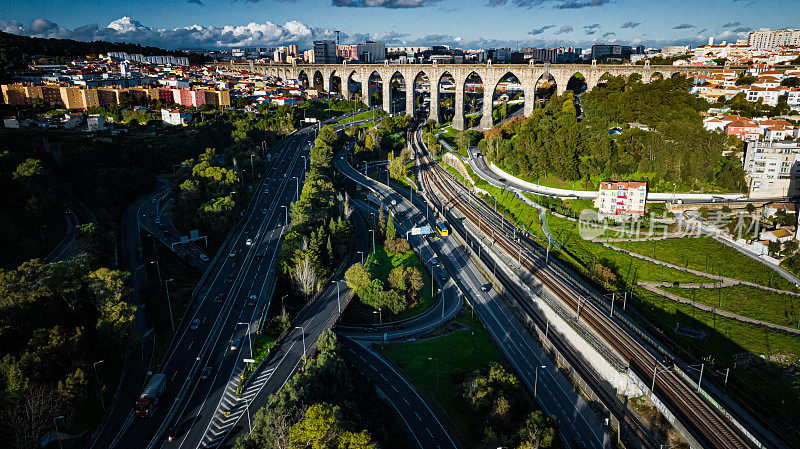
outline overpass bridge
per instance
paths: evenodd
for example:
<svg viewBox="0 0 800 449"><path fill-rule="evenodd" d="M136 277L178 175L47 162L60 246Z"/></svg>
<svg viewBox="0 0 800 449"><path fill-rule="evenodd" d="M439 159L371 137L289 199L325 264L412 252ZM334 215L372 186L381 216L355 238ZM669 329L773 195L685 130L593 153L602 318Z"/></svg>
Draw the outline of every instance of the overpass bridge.
<svg viewBox="0 0 800 449"><path fill-rule="evenodd" d="M369 102L372 91L369 80L376 77L382 82L382 108L388 112L391 108L393 91L391 80L398 78L404 81L406 96L406 114L414 110L415 96L421 95L413 87L416 80L425 76L432 86L438 86L430 89L430 119L439 122L439 85L442 80L452 78L455 84L455 114L452 127L463 130L465 126L464 112L465 86L469 77L476 74L484 85L481 127L486 130L492 126L492 97L496 86L510 73L520 81L524 95L524 115L530 115L534 108L536 84L541 78L548 79L550 75L555 82L557 95L565 92L569 81L574 75L580 74L585 79L588 90L596 86L605 74L628 77L633 74L640 74L644 83L648 83L653 75L660 74L665 78L680 74L694 75L701 74L709 75L714 71L723 68L718 66L675 66L669 65L651 66L647 60L644 65L625 65L581 64L510 64L494 65L490 62L483 64L391 64L387 61L383 64L342 63L338 64L304 64L256 63L252 61L231 61L218 66L285 79L300 79L304 77L314 85L321 85L323 90L330 92L333 78L340 78L339 88L346 90L338 93L350 98L349 86L356 76L361 80L361 98ZM741 73L745 67L726 68Z"/></svg>

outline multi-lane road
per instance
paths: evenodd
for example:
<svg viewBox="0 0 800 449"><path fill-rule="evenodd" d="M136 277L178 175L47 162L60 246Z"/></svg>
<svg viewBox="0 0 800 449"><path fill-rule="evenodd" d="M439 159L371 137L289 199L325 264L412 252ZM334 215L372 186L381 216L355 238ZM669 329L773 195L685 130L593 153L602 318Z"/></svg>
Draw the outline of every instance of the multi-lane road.
<svg viewBox="0 0 800 449"><path fill-rule="evenodd" d="M521 379L531 392L537 389L537 397L546 412L557 416L563 434L584 442L587 447L606 447L609 443L606 431L594 412L542 350L533 337L505 303L495 288L487 288L489 281L471 259L468 253L451 238L427 238L423 236L410 236L410 243L416 247L427 244L437 256L441 269L449 275L443 289L452 288L465 296L495 342L516 370ZM416 226L425 224L424 201L416 194L414 204L387 186L360 173L347 164L340 153L335 164L342 173L377 194L386 204L390 204L394 215L402 223L410 223ZM425 191L429 196L434 194L430 191Z"/></svg>
<svg viewBox="0 0 800 449"><path fill-rule="evenodd" d="M231 234L225 246L214 261L200 288L195 308L182 323L163 361L154 371L167 374L167 386L159 405L151 418L135 418L132 404L119 404L120 408L128 411L123 422L109 422L92 446L99 448L126 447L147 448L161 446L166 431L197 407L196 400L202 397L201 405L214 401L217 395L221 395L229 379L247 353L243 344L230 351L230 340L244 337L255 330L254 325L260 318L259 310L265 310L270 296L266 290L272 277L267 274L277 256L279 237L285 221L285 210L294 198L296 177L301 179L303 166L300 160L301 152L307 152L313 132L305 131L291 134L281 145L273 149L275 160L255 192L250 208L245 212L246 218ZM211 366L214 374L202 381L198 378L206 366ZM248 307L247 300L252 293L257 295L258 303ZM128 246L134 248L133 253L140 252L141 242L132 242ZM143 212L137 207L136 219L140 219ZM197 418L208 420L212 417L209 413ZM144 200L141 205L152 204ZM251 245L246 244L247 239L251 239ZM139 270L134 269L134 277Z"/></svg>

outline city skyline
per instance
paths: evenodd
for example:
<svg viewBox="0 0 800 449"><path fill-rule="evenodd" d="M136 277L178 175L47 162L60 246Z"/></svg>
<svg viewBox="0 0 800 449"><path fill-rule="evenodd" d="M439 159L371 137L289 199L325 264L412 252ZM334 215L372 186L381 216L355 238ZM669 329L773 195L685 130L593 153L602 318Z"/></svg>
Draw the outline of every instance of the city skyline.
<svg viewBox="0 0 800 449"><path fill-rule="evenodd" d="M586 48L595 43L618 43L654 47L673 44L695 45L707 42L709 37L730 42L745 38L750 31L765 28L775 29L797 27L783 10L791 8L791 0L756 1L718 0L705 2L700 9L696 3L682 0L668 5L640 0L471 0L308 0L265 1L191 0L166 3L123 1L112 4L98 0L65 3L52 0L37 0L23 4L1 2L0 30L27 36L132 42L169 48L202 48L269 47L293 43L308 49L315 39L335 39L335 30L341 30L341 43L354 43L372 40L384 42L388 45L450 45L468 49L473 48L576 45ZM463 26L480 17L480 27Z"/></svg>

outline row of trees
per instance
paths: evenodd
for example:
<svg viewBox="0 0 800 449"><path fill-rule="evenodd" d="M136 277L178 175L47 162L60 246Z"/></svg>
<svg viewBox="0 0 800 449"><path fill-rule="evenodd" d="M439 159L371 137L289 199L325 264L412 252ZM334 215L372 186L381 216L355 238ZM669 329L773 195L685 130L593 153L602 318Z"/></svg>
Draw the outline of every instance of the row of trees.
<svg viewBox="0 0 800 449"><path fill-rule="evenodd" d="M258 411L254 416L252 432L236 441L235 449L374 449L378 447L389 449L407 447L403 432L396 423L396 419L376 393L373 385L341 357L339 345L335 336L330 330L319 337L317 344L318 355L309 361L304 370L294 376L277 392L272 395L266 407Z"/></svg>
<svg viewBox="0 0 800 449"><path fill-rule="evenodd" d="M291 231L286 234L282 242L280 263L281 273L293 283L298 291L308 298L321 289L322 284L336 266L341 257L346 254L352 228L348 220L350 211L347 197L337 195L333 183L333 157L340 144L337 132L329 125L321 129L312 149L309 159L309 168L299 197L291 206Z"/></svg>
<svg viewBox="0 0 800 449"><path fill-rule="evenodd" d="M474 424L481 427L483 438L478 447L514 447L520 449L549 448L555 443L557 423L554 418L547 416L540 410L533 410L533 405L517 377L507 371L499 363L493 363L487 368L474 371L465 376L454 392L454 404L470 417Z"/></svg>
<svg viewBox="0 0 800 449"><path fill-rule="evenodd" d="M112 366L112 359L119 359L114 354L123 354L132 336L132 324L135 308L123 300L128 273L106 268L92 269L80 261L45 263L35 259L9 270L0 270L0 416L0 430L8 447L23 448L37 447L40 436L51 430L54 416L66 416L68 426L75 410L82 410L93 401L89 395L99 393L93 372L93 361L104 359Z"/></svg>
<svg viewBox="0 0 800 449"><path fill-rule="evenodd" d="M548 176L567 181L583 180L583 188L594 189L591 179L648 179L652 184L672 187L672 182L687 188L702 187L735 190L744 189L743 172L735 156L722 156L725 150L738 149L739 143L731 141L726 135L705 130L698 111L704 107L703 102L688 93L688 81L681 76L645 84L634 74L626 80L621 77L609 77L605 86L599 86L581 96L581 100L587 119L578 123L572 91L549 99L544 108L538 108L525 120L514 120L487 131L479 146L487 157L514 174L534 182ZM638 122L652 127L650 132L626 126L629 122ZM620 125L624 128L621 135L609 136L609 128Z"/></svg>

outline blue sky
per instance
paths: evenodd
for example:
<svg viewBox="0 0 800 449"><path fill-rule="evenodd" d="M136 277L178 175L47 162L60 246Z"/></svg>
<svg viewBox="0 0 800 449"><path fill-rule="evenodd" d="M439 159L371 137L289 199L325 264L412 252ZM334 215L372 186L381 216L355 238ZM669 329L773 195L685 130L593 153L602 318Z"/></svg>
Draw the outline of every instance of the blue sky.
<svg viewBox="0 0 800 449"><path fill-rule="evenodd" d="M796 0L397 0L55 0L0 0L0 31L43 37L65 37L83 40L99 39L134 42L173 48L202 48L248 46L272 46L284 43L297 43L307 48L314 39L333 36L332 30L342 30L342 42L358 42L369 38L393 44L426 45L441 43L465 48L570 45L589 46L593 43L608 42L654 46L676 43L697 44L713 36L718 41L745 37L750 29L799 27L800 6Z"/></svg>

